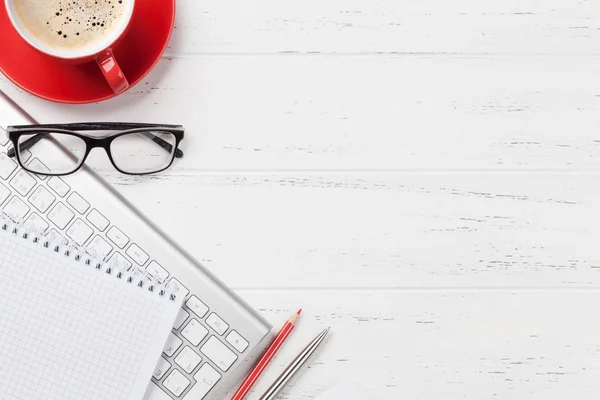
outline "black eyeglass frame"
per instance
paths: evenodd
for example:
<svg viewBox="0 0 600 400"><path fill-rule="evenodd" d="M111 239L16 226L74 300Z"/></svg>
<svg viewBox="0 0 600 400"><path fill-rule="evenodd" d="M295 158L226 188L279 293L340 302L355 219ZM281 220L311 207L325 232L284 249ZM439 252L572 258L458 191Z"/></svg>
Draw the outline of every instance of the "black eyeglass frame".
<svg viewBox="0 0 600 400"><path fill-rule="evenodd" d="M74 123L70 124L19 125L7 127L6 131L13 147L8 153L8 157L15 157L22 168L33 174L47 176L66 176L77 172L84 164L91 150L95 148L103 148L114 168L122 174L135 176L156 174L169 168L173 163L175 158L182 158L184 155L179 146L184 137L184 127L180 125L148 124L143 123ZM157 137L151 139L166 151L172 152L171 160L164 168L154 171L137 173L125 171L118 167L113 158L111 150L111 144L115 139L129 134L146 132L151 133L157 131L171 133L175 137L174 152L171 144ZM58 133L74 136L84 140L86 147L85 153L74 170L62 173L46 173L29 169L20 158L20 152L30 148L47 134ZM102 137L94 137L80 133L82 131L119 131ZM38 132L39 136L34 136L21 144L20 151L16 151L21 136ZM28 141L29 144L23 147Z"/></svg>

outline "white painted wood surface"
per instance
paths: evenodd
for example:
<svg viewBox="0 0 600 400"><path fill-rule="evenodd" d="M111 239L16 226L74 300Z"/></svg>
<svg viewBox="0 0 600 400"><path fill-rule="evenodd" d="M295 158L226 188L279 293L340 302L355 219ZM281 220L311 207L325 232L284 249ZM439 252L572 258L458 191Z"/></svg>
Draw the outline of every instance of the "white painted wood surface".
<svg viewBox="0 0 600 400"><path fill-rule="evenodd" d="M142 84L120 98L96 105L66 107L34 99L0 79L0 86L41 121L118 120L170 122L186 124L185 158L163 175L139 179L117 175L101 157L93 155L89 161L116 187L278 326L299 305L306 309L299 329L260 385L262 390L309 337L328 324L335 333L309 369L284 392L282 399L310 399L341 378L360 381L385 399L529 398L536 399L593 398L600 388L600 326L593 314L600 302L600 254L596 243L600 233L600 166L599 1L522 0L518 1L367 0L258 0L254 2L179 0L176 32L166 56Z"/></svg>

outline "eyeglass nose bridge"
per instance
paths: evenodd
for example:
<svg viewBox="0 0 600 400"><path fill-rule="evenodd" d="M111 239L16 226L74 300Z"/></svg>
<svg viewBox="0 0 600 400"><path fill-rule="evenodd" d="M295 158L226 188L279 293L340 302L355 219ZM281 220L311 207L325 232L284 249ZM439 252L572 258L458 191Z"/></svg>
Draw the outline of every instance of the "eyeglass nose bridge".
<svg viewBox="0 0 600 400"><path fill-rule="evenodd" d="M112 157L110 147L113 138L109 137L103 138L94 138L86 139L86 152L85 159L89 155L91 151L97 148L103 149L108 158L112 161Z"/></svg>
<svg viewBox="0 0 600 400"><path fill-rule="evenodd" d="M79 162L82 164L86 161L89 155L93 150L98 148L104 151L104 152L113 165L114 163L110 149L110 145L113 138L107 137L105 138L96 138L84 139L86 143L86 150L82 160Z"/></svg>
<svg viewBox="0 0 600 400"><path fill-rule="evenodd" d="M88 150L91 150L95 148L104 148L107 152L109 151L110 143L111 143L113 138L109 137L105 137L103 138L91 138L86 140L85 139Z"/></svg>

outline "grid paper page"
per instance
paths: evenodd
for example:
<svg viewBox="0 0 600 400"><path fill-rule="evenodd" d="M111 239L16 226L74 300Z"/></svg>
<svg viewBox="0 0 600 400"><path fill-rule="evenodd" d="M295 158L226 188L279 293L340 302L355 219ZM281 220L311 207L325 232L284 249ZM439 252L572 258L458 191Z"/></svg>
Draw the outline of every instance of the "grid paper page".
<svg viewBox="0 0 600 400"><path fill-rule="evenodd" d="M24 239L0 231L0 348L0 400L141 400L147 387L183 300L174 301L128 283L93 267L72 260Z"/></svg>

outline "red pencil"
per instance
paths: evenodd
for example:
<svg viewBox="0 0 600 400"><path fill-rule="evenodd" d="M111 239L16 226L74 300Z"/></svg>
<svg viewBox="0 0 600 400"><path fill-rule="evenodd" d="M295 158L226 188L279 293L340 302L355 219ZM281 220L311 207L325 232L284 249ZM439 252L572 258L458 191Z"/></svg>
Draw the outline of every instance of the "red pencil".
<svg viewBox="0 0 600 400"><path fill-rule="evenodd" d="M302 311L301 309L291 317L282 328L262 357L243 382L233 396L231 400L243 400L255 383L262 374L265 369L286 340L293 330Z"/></svg>

